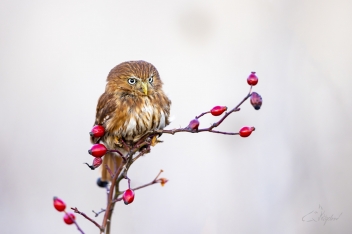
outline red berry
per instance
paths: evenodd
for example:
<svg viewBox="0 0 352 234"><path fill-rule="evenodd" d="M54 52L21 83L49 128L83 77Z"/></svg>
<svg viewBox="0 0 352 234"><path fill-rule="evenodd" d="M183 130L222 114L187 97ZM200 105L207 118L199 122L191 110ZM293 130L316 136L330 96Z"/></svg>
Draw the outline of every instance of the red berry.
<svg viewBox="0 0 352 234"><path fill-rule="evenodd" d="M255 74L255 72L251 72L251 73L247 79L247 83L252 86L255 86L258 82L258 78Z"/></svg>
<svg viewBox="0 0 352 234"><path fill-rule="evenodd" d="M75 215L72 213L66 213L64 217L64 222L69 225L73 224L75 219Z"/></svg>
<svg viewBox="0 0 352 234"><path fill-rule="evenodd" d="M98 137L96 138L104 136L105 132L105 128L101 125L95 125L92 129L90 133L89 134L93 137Z"/></svg>
<svg viewBox="0 0 352 234"><path fill-rule="evenodd" d="M53 198L54 204L54 206L57 211L61 212L65 210L66 206L66 204L60 199L56 197Z"/></svg>
<svg viewBox="0 0 352 234"><path fill-rule="evenodd" d="M213 116L218 116L222 114L223 112L227 110L227 107L225 106L216 106L212 108L211 111L210 111Z"/></svg>
<svg viewBox="0 0 352 234"><path fill-rule="evenodd" d="M88 153L95 157L101 157L105 155L107 151L107 147L106 149L105 145L101 144L95 144L90 148L92 149L88 150Z"/></svg>
<svg viewBox="0 0 352 234"><path fill-rule="evenodd" d="M191 120L187 128L193 130L198 130L199 124L199 120L198 119L195 119Z"/></svg>
<svg viewBox="0 0 352 234"><path fill-rule="evenodd" d="M254 127L249 127L245 126L247 127L242 127L239 132L239 135L242 137L249 137L247 136L251 135L252 131L256 130L255 129Z"/></svg>
<svg viewBox="0 0 352 234"><path fill-rule="evenodd" d="M129 189L128 189L123 193L123 197L122 197L125 204L127 205L133 202L134 198L134 194L133 190Z"/></svg>
<svg viewBox="0 0 352 234"><path fill-rule="evenodd" d="M250 100L251 105L253 106L255 110L259 110L261 108L262 102L262 98L258 93L254 92L252 92Z"/></svg>

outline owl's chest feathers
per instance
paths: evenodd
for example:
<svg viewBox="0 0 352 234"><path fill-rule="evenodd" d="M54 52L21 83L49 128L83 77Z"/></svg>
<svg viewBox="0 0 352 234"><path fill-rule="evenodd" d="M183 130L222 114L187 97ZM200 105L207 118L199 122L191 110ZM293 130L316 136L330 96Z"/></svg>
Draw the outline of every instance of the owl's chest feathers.
<svg viewBox="0 0 352 234"><path fill-rule="evenodd" d="M145 96L134 99L128 98L118 104L122 107L115 110L114 116L108 124L108 128L112 129L113 135L119 137L123 137L127 140L138 141L140 137L141 137L148 132L158 129L163 129L165 126L167 117L164 112L162 108L158 103L154 104L152 97Z"/></svg>

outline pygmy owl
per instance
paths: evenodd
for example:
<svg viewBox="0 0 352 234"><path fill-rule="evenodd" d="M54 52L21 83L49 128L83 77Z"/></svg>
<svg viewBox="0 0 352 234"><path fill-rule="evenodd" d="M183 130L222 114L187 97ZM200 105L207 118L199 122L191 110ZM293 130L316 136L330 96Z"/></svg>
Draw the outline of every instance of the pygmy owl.
<svg viewBox="0 0 352 234"><path fill-rule="evenodd" d="M143 61L128 61L115 66L108 75L105 92L99 98L96 110L96 117L94 125L103 125L105 128L105 134L101 140L109 149L116 149L124 154L128 153L121 148L121 139L127 142L135 143L144 136L153 131L162 129L169 124L169 118L171 102L162 90L162 82L156 68L150 63ZM117 153L107 153L103 159L103 164L107 164L112 170L115 166L114 159L117 165L120 165L122 161L121 157L118 157ZM102 182L111 180L110 175L103 165L101 178ZM91 142L96 143L97 139L91 136Z"/></svg>

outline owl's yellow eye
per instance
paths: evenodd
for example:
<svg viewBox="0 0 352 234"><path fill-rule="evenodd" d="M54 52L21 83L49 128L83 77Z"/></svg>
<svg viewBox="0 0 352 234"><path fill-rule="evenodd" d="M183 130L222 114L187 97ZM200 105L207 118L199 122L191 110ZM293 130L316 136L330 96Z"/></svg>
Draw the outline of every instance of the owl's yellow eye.
<svg viewBox="0 0 352 234"><path fill-rule="evenodd" d="M129 78L128 81L129 84L134 85L136 83L136 79L134 78Z"/></svg>
<svg viewBox="0 0 352 234"><path fill-rule="evenodd" d="M148 82L151 83L153 82L153 77L149 77L151 78L148 78Z"/></svg>

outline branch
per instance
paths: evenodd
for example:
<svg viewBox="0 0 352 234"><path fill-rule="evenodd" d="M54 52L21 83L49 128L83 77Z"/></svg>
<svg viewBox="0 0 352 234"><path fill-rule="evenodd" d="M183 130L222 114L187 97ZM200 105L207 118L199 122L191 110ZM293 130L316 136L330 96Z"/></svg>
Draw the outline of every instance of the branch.
<svg viewBox="0 0 352 234"><path fill-rule="evenodd" d="M139 153L139 154L132 159L132 163L136 161L137 159L145 154L149 153L150 152L150 148L149 147L144 149Z"/></svg>
<svg viewBox="0 0 352 234"><path fill-rule="evenodd" d="M101 230L103 230L101 226L96 222L89 217L84 213L79 211L76 207L74 208L71 207L71 208L74 212L79 214L81 215L94 224ZM76 222L75 223L77 227L81 232L82 233L83 233Z"/></svg>
<svg viewBox="0 0 352 234"><path fill-rule="evenodd" d="M114 191L116 184L118 187L118 185L117 181L120 173L121 173L124 163L122 163L119 168L118 168L111 181L111 185L109 189L108 199L107 203L107 207L105 210L105 212L103 220L101 232L105 232L104 231L108 223L108 219L110 224L110 220L114 207L114 203L110 202L113 200L113 194L115 190ZM110 233L110 226L109 224L107 228L107 233ZM128 157L128 153L126 156Z"/></svg>
<svg viewBox="0 0 352 234"><path fill-rule="evenodd" d="M135 188L130 189L133 190L133 191L141 189L149 186L154 184L161 183L162 185L166 183L169 180L167 180L163 178L161 178L159 179L160 174L164 171L162 170L160 170L160 171L153 181L151 181L151 182ZM122 200L122 197L115 199L111 201L112 203L117 202Z"/></svg>
<svg viewBox="0 0 352 234"><path fill-rule="evenodd" d="M159 133L165 133L174 135L175 133L180 132L198 133L201 132L208 132L221 134L230 135L238 135L239 133L226 132L218 131L213 130L213 128L218 127L228 116L234 112L240 111L240 108L239 108L251 95L252 85L249 92L246 96L238 105L231 110L226 113L225 114L218 122L212 124L210 127L201 129L192 129L185 127L187 128L181 128L169 130L163 129L165 130L158 130L154 132ZM206 114L211 112L205 112L196 117L196 119L197 119Z"/></svg>

